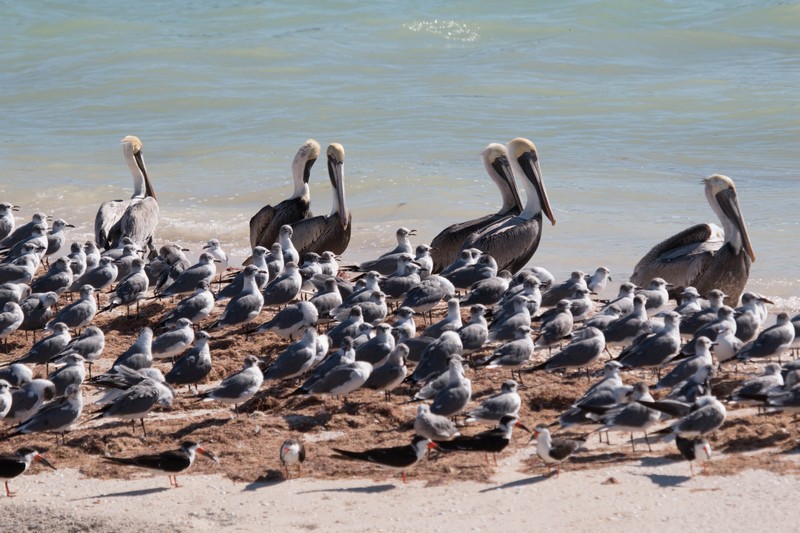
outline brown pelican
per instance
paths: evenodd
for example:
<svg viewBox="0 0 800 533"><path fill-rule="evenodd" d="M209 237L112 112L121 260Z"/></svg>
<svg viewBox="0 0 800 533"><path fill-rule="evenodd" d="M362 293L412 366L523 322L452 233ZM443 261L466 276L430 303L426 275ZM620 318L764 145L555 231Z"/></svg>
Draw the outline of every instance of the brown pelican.
<svg viewBox="0 0 800 533"><path fill-rule="evenodd" d="M351 237L351 215L346 205L343 167L345 152L341 144L333 143L327 147L328 170L330 179L333 189L333 206L329 215L312 217L302 220L291 225L293 229L292 241L301 257L310 252L314 252L320 254L325 251L330 251L338 255L342 254L346 249Z"/></svg>
<svg viewBox="0 0 800 533"><path fill-rule="evenodd" d="M268 249L277 239L281 226L299 221L312 216L310 208L310 195L308 183L311 169L320 154L320 146L318 142L309 138L299 149L292 163L292 170L294 185L294 191L292 196L274 206L270 205L263 206L250 220L250 241L251 247L262 246Z"/></svg>
<svg viewBox="0 0 800 533"><path fill-rule="evenodd" d="M522 205L511 168L506 147L497 143L491 143L484 148L482 155L483 163L488 174L499 190L503 201L501 208L496 213L452 225L442 230L431 242L431 253L434 262L433 273L440 273L442 269L456 260L464 242L471 234L486 227L519 214L522 209Z"/></svg>
<svg viewBox="0 0 800 533"><path fill-rule="evenodd" d="M734 182L727 176L716 174L704 179L706 198L722 224L723 230L712 224L697 224L667 239L653 247L637 264L630 281L638 285L646 283L657 276L676 286L675 290L679 292L691 285L704 295L717 288L727 295L726 303L735 306L747 282L751 263L755 257L738 201Z"/></svg>
<svg viewBox="0 0 800 533"><path fill-rule="evenodd" d="M102 203L95 218L95 239L98 246L107 249L115 248L123 237L128 237L140 247L148 246L154 254L154 248L152 244L153 235L159 219L159 206L146 169L142 154L142 143L136 136L126 136L122 141L123 155L133 177L134 193L129 201L113 200Z"/></svg>
<svg viewBox="0 0 800 533"><path fill-rule="evenodd" d="M495 258L499 270L506 270L515 273L525 265L535 252L540 242L542 230L542 211L552 223L556 223L542 179L538 153L534 143L527 139L517 138L508 143L508 149L511 166L515 175L524 177L523 184L527 196L524 210L518 215L500 221L472 234L463 244L462 248L477 248Z"/></svg>

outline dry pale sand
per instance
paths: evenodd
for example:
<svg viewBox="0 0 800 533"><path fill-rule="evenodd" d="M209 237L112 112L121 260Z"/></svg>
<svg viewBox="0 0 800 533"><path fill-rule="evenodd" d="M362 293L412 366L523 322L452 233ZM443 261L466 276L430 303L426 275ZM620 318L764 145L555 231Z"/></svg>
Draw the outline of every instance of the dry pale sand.
<svg viewBox="0 0 800 533"><path fill-rule="evenodd" d="M413 479L414 473L428 466L423 462L410 472L411 481L405 485L390 474L375 470L375 477L328 480L305 478L263 483L240 483L219 475L179 476L182 488L168 489L166 476L135 475L131 480L88 479L72 469L28 475L14 482L17 498L0 498L4 531L113 531L118 533L148 529L162 531L517 531L548 530L595 531L610 527L617 531L738 531L743 530L796 531L798 513L796 499L798 476L749 469L730 476L713 475L690 477L686 462L661 458L648 458L595 470L565 470L559 478L546 478L542 469L531 470L527 465L530 450L522 450L505 458L490 482L462 482L432 483Z"/></svg>

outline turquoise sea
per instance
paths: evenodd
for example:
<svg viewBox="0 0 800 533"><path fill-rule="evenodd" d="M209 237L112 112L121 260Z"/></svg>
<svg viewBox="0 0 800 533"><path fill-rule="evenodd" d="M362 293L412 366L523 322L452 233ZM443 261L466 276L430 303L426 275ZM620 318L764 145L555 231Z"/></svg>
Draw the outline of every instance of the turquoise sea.
<svg viewBox="0 0 800 533"><path fill-rule="evenodd" d="M215 235L237 260L246 255L248 219L264 204L278 202L290 194L290 162L306 137L345 145L347 192L355 226L347 259L362 260L392 246L396 227L417 228L419 241L429 241L443 226L495 211L500 199L481 167L480 152L486 144L524 136L536 142L557 225L547 226L534 262L564 279L572 269L591 271L603 263L621 281L652 244L696 222L715 221L699 181L716 171L734 178L757 258L751 273L751 288L778 298L782 305L800 308L798 144L800 129L800 2L677 1L337 2L215 2L165 1L88 2L2 1L0 68L0 199L21 205L20 219L39 209L77 225L73 239L88 239L96 210L101 201L129 196L133 187L118 144L124 135L140 136L162 213L158 239L183 242L193 249ZM330 210L330 188L323 164L311 172L312 203L317 214Z"/></svg>

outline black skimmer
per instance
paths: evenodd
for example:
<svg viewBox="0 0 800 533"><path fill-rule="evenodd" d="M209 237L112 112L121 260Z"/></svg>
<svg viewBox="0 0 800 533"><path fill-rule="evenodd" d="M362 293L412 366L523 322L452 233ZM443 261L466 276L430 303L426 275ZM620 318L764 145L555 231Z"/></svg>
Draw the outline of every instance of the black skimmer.
<svg viewBox="0 0 800 533"><path fill-rule="evenodd" d="M297 439L290 438L285 440L282 444L280 450L280 459L285 471L287 481L290 477L289 470L289 466L297 466L297 473L299 478L302 463L305 461L306 455L306 451L302 442Z"/></svg>
<svg viewBox="0 0 800 533"><path fill-rule="evenodd" d="M537 454L543 461L548 468L548 475L550 475L552 463L556 465L556 477L560 476L560 465L585 444L585 440L553 438L547 425L543 424L538 424L534 430L533 434L533 438L537 440Z"/></svg>
<svg viewBox="0 0 800 533"><path fill-rule="evenodd" d="M676 444L680 453L690 464L691 475L694 478L693 461L702 461L703 473L707 472L707 466L712 454L711 446L707 439L703 438L699 438L689 439L678 436L676 439Z"/></svg>
<svg viewBox="0 0 800 533"><path fill-rule="evenodd" d="M219 464L219 458L211 452L204 449L197 443L190 441L184 441L179 449L166 451L156 454L146 454L128 458L106 456L103 460L125 465L130 465L161 472L168 473L170 486L179 487L176 474L186 471L193 463L198 452L206 456L214 462Z"/></svg>
<svg viewBox="0 0 800 533"><path fill-rule="evenodd" d="M14 455L4 455L0 456L0 479L4 479L7 497L12 497L16 494L9 490L8 481L24 473L31 465L35 461L39 462L55 470L56 468L34 449L30 448L19 448Z"/></svg>
<svg viewBox="0 0 800 533"><path fill-rule="evenodd" d="M493 455L495 466L497 465L496 454L502 452L508 445L511 441L513 428L518 427L530 433L530 430L518 420L516 416L508 415L500 418L499 427L470 436L459 436L447 441L435 441L436 444L440 449L448 451L469 451L484 452L487 464L489 464L488 453L492 453Z"/></svg>
<svg viewBox="0 0 800 533"><path fill-rule="evenodd" d="M406 477L405 470L420 461L424 455L427 449L437 447L437 444L424 437L415 436L410 444L406 445L384 448L376 448L359 452L340 449L336 448L331 449L347 459L363 461L374 463L384 467L397 469L401 470L403 483L406 483Z"/></svg>

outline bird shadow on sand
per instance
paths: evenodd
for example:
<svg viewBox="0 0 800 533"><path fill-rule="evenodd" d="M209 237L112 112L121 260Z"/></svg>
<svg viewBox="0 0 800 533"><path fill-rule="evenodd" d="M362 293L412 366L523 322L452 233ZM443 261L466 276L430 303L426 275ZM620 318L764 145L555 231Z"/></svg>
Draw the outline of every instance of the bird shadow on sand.
<svg viewBox="0 0 800 533"><path fill-rule="evenodd" d="M483 493L499 490L510 489L535 484L548 480L553 475L540 475L517 480L493 487L489 487L478 492Z"/></svg>
<svg viewBox="0 0 800 533"><path fill-rule="evenodd" d="M329 492L354 493L361 494L374 494L386 492L396 489L396 486L392 484L384 484L380 485L375 485L359 487L324 489L318 489L299 492L298 494L324 493Z"/></svg>
<svg viewBox="0 0 800 533"><path fill-rule="evenodd" d="M151 494L155 494L170 490L170 488L164 487L156 487L158 488L143 489L137 490L103 494L94 496L90 496L83 498L74 499L73 501L89 500L105 498L125 497L146 496Z"/></svg>
<svg viewBox="0 0 800 533"><path fill-rule="evenodd" d="M223 426L232 420L228 418L211 418L198 422L192 423L173 433L175 439L181 439L193 433L198 430L213 427Z"/></svg>
<svg viewBox="0 0 800 533"><path fill-rule="evenodd" d="M678 486L692 479L692 476L667 475L661 474L638 474L641 476L649 478L654 484L664 488Z"/></svg>
<svg viewBox="0 0 800 533"><path fill-rule="evenodd" d="M273 486L280 484L288 480L284 476L282 472L274 469L270 469L266 473L247 485L245 487L241 492L252 492L256 490Z"/></svg>

